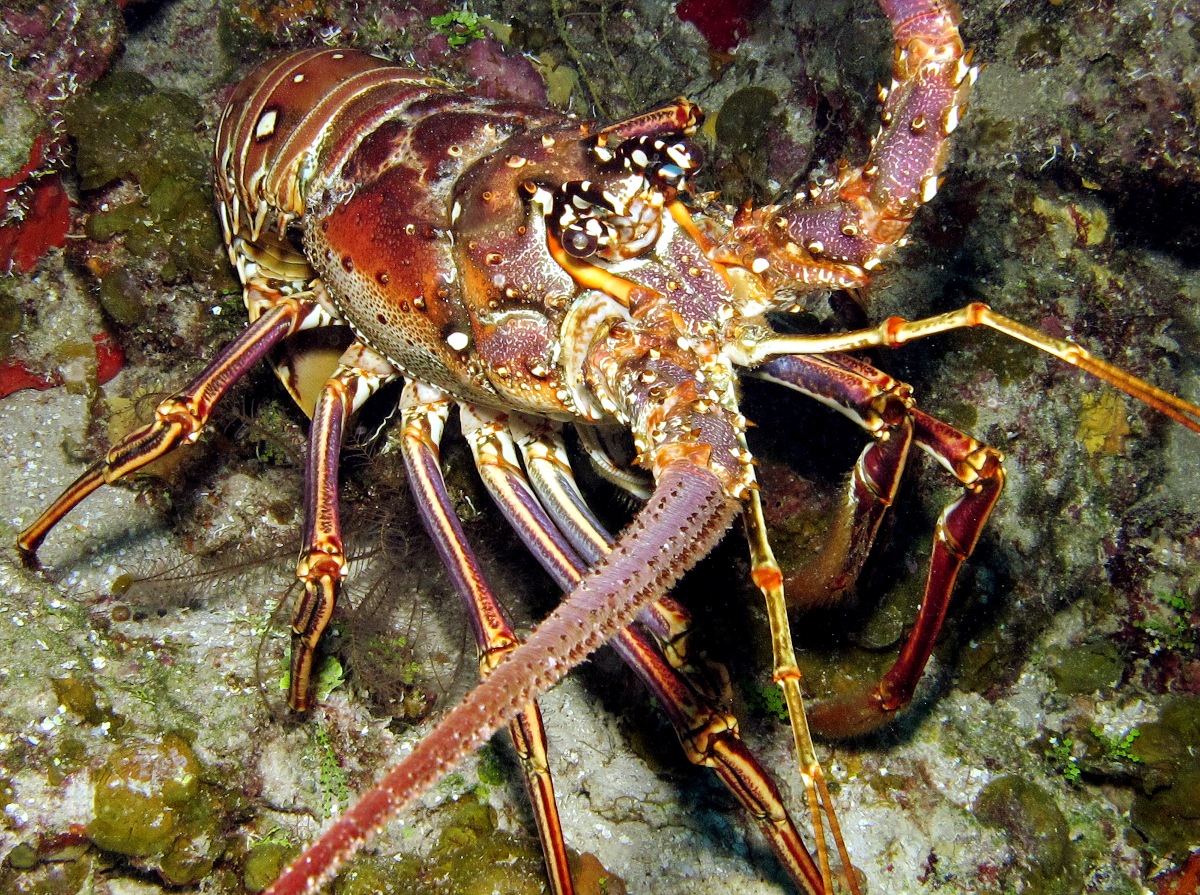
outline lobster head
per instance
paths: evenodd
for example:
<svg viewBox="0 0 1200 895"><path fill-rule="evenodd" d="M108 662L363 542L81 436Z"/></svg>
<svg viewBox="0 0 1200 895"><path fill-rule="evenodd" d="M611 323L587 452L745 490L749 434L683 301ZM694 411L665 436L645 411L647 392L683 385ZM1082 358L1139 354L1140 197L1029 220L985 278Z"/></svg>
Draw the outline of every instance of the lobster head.
<svg viewBox="0 0 1200 895"><path fill-rule="evenodd" d="M698 107L682 99L651 113L604 127L521 106L439 93L415 78L405 93L364 111L356 136L323 146L305 182L304 244L308 256L353 330L402 372L473 404L581 423L620 425L633 431L642 464L657 473L675 459L720 455L716 465L732 496L751 482L734 397L732 364L724 357L728 322L743 315L748 271L714 262L716 222L693 214L680 199L701 158L690 138L702 120Z"/></svg>

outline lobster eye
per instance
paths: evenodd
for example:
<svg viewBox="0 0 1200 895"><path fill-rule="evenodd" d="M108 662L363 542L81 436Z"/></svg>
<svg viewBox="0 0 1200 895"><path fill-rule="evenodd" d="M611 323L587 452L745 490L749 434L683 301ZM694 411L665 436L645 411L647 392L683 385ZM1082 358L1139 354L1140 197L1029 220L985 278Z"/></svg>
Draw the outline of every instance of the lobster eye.
<svg viewBox="0 0 1200 895"><path fill-rule="evenodd" d="M668 185L673 186L678 185L682 180L685 173L683 169L677 165L671 164L662 164L655 173L656 177Z"/></svg>
<svg viewBox="0 0 1200 895"><path fill-rule="evenodd" d="M562 244L567 253L575 257L585 258L595 254L598 246L598 240L596 236L587 232L576 223L565 228L562 235Z"/></svg>

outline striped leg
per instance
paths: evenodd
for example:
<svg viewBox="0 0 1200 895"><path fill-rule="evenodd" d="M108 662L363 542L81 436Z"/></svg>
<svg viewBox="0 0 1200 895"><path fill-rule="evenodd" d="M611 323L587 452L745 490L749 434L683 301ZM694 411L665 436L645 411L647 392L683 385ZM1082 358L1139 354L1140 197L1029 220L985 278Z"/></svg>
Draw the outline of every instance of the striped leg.
<svg viewBox="0 0 1200 895"><path fill-rule="evenodd" d="M104 458L91 466L30 525L19 535L18 548L30 561L49 532L73 508L101 485L114 483L127 474L145 466L183 444L195 442L209 419L214 406L233 384L286 337L303 328L328 324L328 314L316 299L303 296L280 297L235 339L223 348L214 360L186 386L157 407L154 421L130 433L113 445Z"/></svg>
<svg viewBox="0 0 1200 895"><path fill-rule="evenodd" d="M657 642L633 624L616 635L610 643L664 706L690 761L713 769L759 825L774 852L799 887L810 893L823 892L822 877L804 845L773 781L739 736L737 718L719 710L666 660ZM461 408L462 427L486 486L507 518L534 555L566 592L578 583L586 567L559 525L576 528L575 537L607 547L607 536L582 503L567 495L577 492L568 466L562 467L564 490L553 490L548 514L519 464L510 425L519 430L527 441L532 430L519 418L472 408ZM542 443L543 455L555 454L555 445L549 440ZM569 501L569 505L558 505L559 496Z"/></svg>
<svg viewBox="0 0 1200 895"><path fill-rule="evenodd" d="M840 827L808 727L779 572L766 537L758 494L752 491L744 515L754 568L754 580L764 594L770 620L774 658L774 678L784 692L815 836L821 878L827 881L827 892L832 878L823 828L826 820L847 874L847 884L853 894L859 891ZM575 483L560 439L545 426L533 429L513 421L532 480L564 532L591 527L590 541L596 545L611 541L589 512ZM672 600L661 599L641 613L640 621L652 630L676 670L686 671L696 667L687 660L686 645L691 623L687 610ZM687 675L692 682L702 677L694 672Z"/></svg>
<svg viewBox="0 0 1200 895"><path fill-rule="evenodd" d="M879 684L867 692L817 706L812 713L813 723L832 736L851 736L877 728L910 701L941 629L957 574L974 547L1002 489L1004 478L1001 454L907 404L907 388L859 360L839 353L821 356L795 355L779 357L754 370L754 375L782 384L830 404L873 434L876 440L863 451L850 483L851 501L874 505L851 514L846 535L851 542L863 542L862 552L870 548L884 510L893 501L903 469L906 451L889 452L894 432L911 439L959 480L965 493L945 508L937 524L928 575L918 615L897 660ZM904 419L880 429L878 408L894 402L894 395L904 398Z"/></svg>
<svg viewBox="0 0 1200 895"><path fill-rule="evenodd" d="M346 566L338 504L338 470L346 420L380 387L397 376L395 369L383 357L361 343L355 342L342 355L338 365L319 392L312 415L305 476L305 517L304 544L297 567L297 576L305 587L292 620L292 643L288 703L294 711L306 711L312 705L311 674L318 643L333 614Z"/></svg>
<svg viewBox="0 0 1200 895"><path fill-rule="evenodd" d="M439 465L439 443L453 401L437 388L409 381L401 398L402 428L402 448L412 488L425 525L464 602L480 649L480 671L485 679L519 643L486 581L453 509ZM547 757L546 736L537 703L531 701L508 727L522 767L543 848L552 889L555 895L571 895L573 888Z"/></svg>
<svg viewBox="0 0 1200 895"><path fill-rule="evenodd" d="M958 329L986 327L1049 354L1098 378L1194 431L1200 432L1200 406L1173 395L1093 355L1073 341L1052 337L1041 331L999 314L986 305L976 302L954 311L918 320L891 317L872 328L828 335L777 335L751 341L735 361L741 366L756 368L768 361L790 355L827 355L878 347L898 347L915 340Z"/></svg>
<svg viewBox="0 0 1200 895"><path fill-rule="evenodd" d="M802 780L816 838L818 858L823 877L827 880L831 878L828 850L825 839L823 817L828 820L830 832L843 864L847 869L847 882L853 895L860 894L833 804L811 736L807 712L800 687L801 676L794 652L781 573L768 540L760 495L753 490L744 508L742 515L751 557L752 579L764 597L772 640L773 662L773 679L782 691L786 704ZM824 895L832 895L832 888L827 884Z"/></svg>
<svg viewBox="0 0 1200 895"><path fill-rule="evenodd" d="M750 373L757 378L779 383L834 407L867 431L872 438L853 468L846 498L839 506L836 517L828 523L828 533L814 560L783 581L789 605L811 606L827 602L855 583L873 544L887 507L893 503L913 439L911 388L849 356L804 356L781 357Z"/></svg>
<svg viewBox="0 0 1200 895"><path fill-rule="evenodd" d="M575 480L564 443L557 429L547 421L514 415L509 418L509 430L520 452L530 483L557 527L589 565L598 562L611 548L613 538L591 511ZM711 698L716 699L719 687L709 679L712 672L690 656L689 643L692 628L690 612L670 595L665 595L641 613L638 620L655 635L664 655L674 669L687 675L691 683ZM621 471L609 460L598 440L583 434L593 432L587 427L580 427L581 439L592 460L611 467L611 474L600 473L615 483L641 496L640 479Z"/></svg>

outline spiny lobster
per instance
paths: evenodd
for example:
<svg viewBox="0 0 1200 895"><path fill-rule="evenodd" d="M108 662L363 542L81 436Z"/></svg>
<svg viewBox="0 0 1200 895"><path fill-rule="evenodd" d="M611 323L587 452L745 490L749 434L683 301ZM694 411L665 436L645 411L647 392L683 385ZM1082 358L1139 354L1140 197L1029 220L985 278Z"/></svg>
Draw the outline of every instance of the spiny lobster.
<svg viewBox="0 0 1200 895"><path fill-rule="evenodd" d="M86 495L199 436L217 399L254 363L270 356L288 390L311 415L304 544L297 572L305 588L293 624L290 705L299 712L311 707L310 672L346 570L338 513L338 460L346 420L386 382L404 377L400 442L422 517L468 606L481 652L482 683L278 880L271 892L313 890L386 821L506 723L521 756L555 892L572 892L535 697L608 640L659 697L692 760L713 767L750 811L799 888L829 892L834 884L820 814L841 838L808 733L778 567L771 553L737 399L737 369L833 405L872 436L855 467L823 567L831 577L854 578L866 557L915 444L936 458L963 486L938 523L921 610L895 664L876 687L814 713L821 728L846 735L882 724L909 701L934 646L958 571L972 550L1004 484L1000 454L915 408L909 388L847 352L889 346L963 326L990 326L1092 373L1197 431L1200 409L1085 353L978 305L913 323L893 318L871 329L823 336L783 336L771 330L766 314L796 309L817 292L859 287L898 245L919 206L935 197L948 146L976 74L958 33L959 12L951 0L880 0L897 41L893 83L883 93L883 125L864 166L849 166L788 203L730 211L692 195L700 111L686 99L610 126L578 121L551 110L476 98L430 76L348 50L301 51L263 65L236 90L220 122L214 159L218 208L230 255L243 283L250 324L190 385L158 407L155 421L121 440L20 535L19 548L31 557L52 527ZM687 613L666 595L673 582L712 548L740 512L747 526L755 581L768 599L778 680L786 696L816 832L817 861L810 857L773 781L738 737L736 722L688 677ZM437 462L443 426L455 406L485 484L530 549L570 596L522 645L506 622L455 517ZM600 434L618 428L632 431L639 464L654 478L646 505L619 539L606 534L575 486L561 431L571 423L601 474L637 493L643 482L613 460ZM858 889L843 849L848 886Z"/></svg>

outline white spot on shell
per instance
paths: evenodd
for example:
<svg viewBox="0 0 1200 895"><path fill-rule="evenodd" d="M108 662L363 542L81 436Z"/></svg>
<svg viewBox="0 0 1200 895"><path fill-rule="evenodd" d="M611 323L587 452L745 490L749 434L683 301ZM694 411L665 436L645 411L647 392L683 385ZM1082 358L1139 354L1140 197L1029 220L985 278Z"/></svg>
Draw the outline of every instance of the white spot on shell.
<svg viewBox="0 0 1200 895"><path fill-rule="evenodd" d="M767 259L763 258L755 258L750 265L751 270L756 274L762 274L768 269L770 265Z"/></svg>
<svg viewBox="0 0 1200 895"><path fill-rule="evenodd" d="M297 74L293 77L293 83L298 84L302 83L305 79L305 75L301 73Z"/></svg>
<svg viewBox="0 0 1200 895"><path fill-rule="evenodd" d="M929 202L936 196L938 189L938 179L936 175L932 175L925 178L921 185L922 192L921 195L921 201L925 203Z"/></svg>
<svg viewBox="0 0 1200 895"><path fill-rule="evenodd" d="M256 124L254 135L256 139L264 139L270 137L274 132L277 119L277 110L273 109L269 109L261 115Z"/></svg>
<svg viewBox="0 0 1200 895"><path fill-rule="evenodd" d="M450 348L456 351L462 351L466 349L469 343L469 336L465 333L458 331L453 331L446 336L446 341Z"/></svg>
<svg viewBox="0 0 1200 895"><path fill-rule="evenodd" d="M690 154L686 152L683 148L677 145L673 145L667 149L667 155L678 165L686 170L693 167L693 161Z"/></svg>
<svg viewBox="0 0 1200 895"><path fill-rule="evenodd" d="M959 106L951 106L946 115L944 126L944 132L948 135L954 132L958 125L959 121Z"/></svg>

